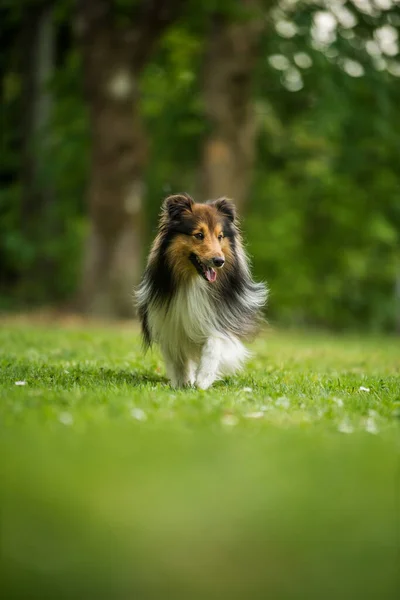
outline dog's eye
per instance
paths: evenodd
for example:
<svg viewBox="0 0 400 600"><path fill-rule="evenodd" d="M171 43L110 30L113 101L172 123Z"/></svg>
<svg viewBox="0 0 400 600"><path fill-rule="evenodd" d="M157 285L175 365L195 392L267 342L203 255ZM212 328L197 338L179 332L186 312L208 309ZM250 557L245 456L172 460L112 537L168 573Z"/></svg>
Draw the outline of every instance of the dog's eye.
<svg viewBox="0 0 400 600"><path fill-rule="evenodd" d="M222 233L218 235L218 239L220 242L223 238L224 237Z"/></svg>
<svg viewBox="0 0 400 600"><path fill-rule="evenodd" d="M203 240L204 238L204 234L201 232L194 234L194 236L196 239Z"/></svg>

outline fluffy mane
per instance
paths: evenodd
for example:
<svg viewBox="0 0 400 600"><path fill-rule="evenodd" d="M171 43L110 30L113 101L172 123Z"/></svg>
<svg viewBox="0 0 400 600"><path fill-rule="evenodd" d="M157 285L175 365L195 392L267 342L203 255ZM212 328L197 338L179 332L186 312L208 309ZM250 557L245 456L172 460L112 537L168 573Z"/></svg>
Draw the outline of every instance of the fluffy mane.
<svg viewBox="0 0 400 600"><path fill-rule="evenodd" d="M169 198L164 202L160 215L158 233L152 246L146 268L140 285L136 292L136 299L142 330L144 344L147 349L154 339L149 322L149 310L160 311L166 315L172 303L182 296L182 288L190 289L193 299L193 303L198 302L199 306L198 311L202 316L198 320L198 330L204 320L204 333L208 335L210 331L239 338L247 338L256 332L262 318L261 308L266 304L267 290L265 284L254 282L249 269L249 261L244 249L241 235L233 204L223 198L205 203L218 212L223 224L223 234L229 243L230 251L224 267L219 274L215 284L208 284L196 275L191 284L181 280L175 273L168 256L168 250L176 236L183 234L189 235L191 228L190 214L194 206L198 206L188 194L180 194ZM185 213L189 218L182 218Z"/></svg>

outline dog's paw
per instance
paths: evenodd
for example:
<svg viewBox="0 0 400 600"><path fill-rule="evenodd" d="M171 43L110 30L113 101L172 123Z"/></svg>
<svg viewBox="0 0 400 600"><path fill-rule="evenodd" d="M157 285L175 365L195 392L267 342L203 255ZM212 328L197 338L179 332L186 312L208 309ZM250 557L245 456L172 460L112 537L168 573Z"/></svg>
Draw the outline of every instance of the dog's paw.
<svg viewBox="0 0 400 600"><path fill-rule="evenodd" d="M197 376L196 385L199 389L205 390L209 388L213 383L215 381L215 377L211 377L209 376L201 377L202 376L198 377Z"/></svg>
<svg viewBox="0 0 400 600"><path fill-rule="evenodd" d="M194 387L196 381L192 380L186 380L188 379L182 380L178 380L174 379L176 380L170 380L169 383L171 388L176 390Z"/></svg>

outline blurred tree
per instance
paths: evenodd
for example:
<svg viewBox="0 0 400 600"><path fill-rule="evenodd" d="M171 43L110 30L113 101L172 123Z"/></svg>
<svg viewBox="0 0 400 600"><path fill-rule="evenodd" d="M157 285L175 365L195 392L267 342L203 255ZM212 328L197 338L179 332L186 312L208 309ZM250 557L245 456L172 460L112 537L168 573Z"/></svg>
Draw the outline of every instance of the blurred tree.
<svg viewBox="0 0 400 600"><path fill-rule="evenodd" d="M22 111L22 154L21 177L22 194L21 205L21 229L34 246L43 235L47 237L56 235L57 226L52 217L54 213L51 206L55 199L50 179L45 177L47 148L49 144L49 130L52 108L52 94L49 85L54 72L56 24L54 18L52 3L35 1L22 4L21 29L19 39L21 45ZM53 280L56 274L56 266L50 256L38 252L34 264L29 267L37 277L43 270L49 279Z"/></svg>
<svg viewBox="0 0 400 600"><path fill-rule="evenodd" d="M258 274L267 277L272 290L270 314L286 322L341 327L359 325L379 329L393 329L398 318L399 304L396 286L400 256L400 189L398 172L400 127L398 78L400 74L398 35L400 12L398 2L338 2L279 2L271 14L271 32L263 41L263 57L257 75L257 92L261 122L261 136L258 150L254 196L247 225Z"/></svg>
<svg viewBox="0 0 400 600"><path fill-rule="evenodd" d="M3 251L7 254L2 274L6 282L16 282L16 288L21 295L28 295L26 282L30 282L31 290L36 292L45 278L48 282L48 292L55 295L57 264L44 248L46 242L59 233L54 207L55 197L51 179L46 176L47 158L50 142L49 138L53 100L50 84L55 68L55 47L57 24L54 18L54 3L43 0L24 0L16 4L3 0L0 5L2 28L1 91L2 123L1 127L3 144L1 178L5 177L9 184L0 190L0 209L2 209L6 232L2 237L3 243L0 247L0 259Z"/></svg>
<svg viewBox="0 0 400 600"><path fill-rule="evenodd" d="M215 198L225 195L233 198L241 211L249 193L255 158L257 125L253 89L253 77L259 54L259 43L266 21L266 14L261 9L261 2L257 0L233 0L225 9L214 12L206 41L202 80L202 92L205 114L209 122L209 132L204 141L200 182L200 189L202 198Z"/></svg>
<svg viewBox="0 0 400 600"><path fill-rule="evenodd" d="M138 89L138 77L152 53L156 43L168 25L176 18L183 0L143 0L135 3L125 2L115 3L110 0L79 0L77 27L82 49L86 95L89 107L92 139L92 157L88 196L90 220L90 231L85 254L81 296L84 308L94 314L125 317L133 312L132 291L139 278L142 265L143 231L142 207L143 201L143 172L147 157L147 142L141 119Z"/></svg>
<svg viewBox="0 0 400 600"><path fill-rule="evenodd" d="M1 44L4 51L0 54L2 155L0 169L0 307L65 301L75 294L88 226L91 230L85 264L97 264L95 279L86 278L81 290L92 289L86 307L112 314L129 314L131 290L138 263L143 261L149 237L135 245L147 222L154 227L162 196L177 189L195 193L200 169L209 170L210 142L223 140L238 161L229 178L220 168L215 191L203 190L204 196L229 194L238 199L241 185L250 190L244 212L244 229L257 276L266 279L272 289L268 314L272 321L340 327L355 326L394 330L399 321L400 209L399 151L400 145L400 63L399 50L400 4L392 0L321 0L317 2L282 0L221 0L187 1L182 19L165 18L171 25L160 39L165 22L153 27L155 1L121 0L80 3L76 25L81 34L79 47L71 28L74 0L51 2L56 52L46 78L41 78L41 97L50 100L35 152L27 155L39 165L32 199L38 194L41 201L28 203L23 191L24 152L32 94L26 92L25 71L38 83L40 77L22 64L38 54L34 42L23 42L22 32L33 34L38 24L23 17L28 8L37 20L46 3L41 0L0 0ZM236 176L248 159L240 154L241 135L256 124L248 140L256 139L253 178L251 165ZM249 27L256 19L254 47L243 42L241 54L227 32ZM85 31L81 15L90 6L99 10L92 19L103 27ZM83 191L89 179L90 219ZM92 147L92 170L88 167L90 123ZM47 188L54 200L42 203ZM151 142L151 160L147 162L147 146ZM49 265L53 264L56 276L49 276ZM267 24L268 36L258 32ZM81 96L84 81L87 103ZM145 183L145 203L142 196L142 179ZM130 211L141 203L137 216ZM213 67L221 80L214 81Z"/></svg>

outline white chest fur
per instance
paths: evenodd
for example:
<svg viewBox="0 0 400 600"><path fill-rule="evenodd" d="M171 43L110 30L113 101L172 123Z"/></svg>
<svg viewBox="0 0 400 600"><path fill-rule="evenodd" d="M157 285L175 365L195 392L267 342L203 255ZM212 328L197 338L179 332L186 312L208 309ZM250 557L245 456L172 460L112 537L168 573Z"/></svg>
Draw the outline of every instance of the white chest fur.
<svg viewBox="0 0 400 600"><path fill-rule="evenodd" d="M159 344L166 361L167 371L173 385L178 386L196 383L199 387L206 388L216 379L225 374L231 373L240 367L248 355L247 351L238 339L220 330L216 325L215 308L211 300L207 286L207 282L197 279L190 284L179 289L169 304L161 307L157 306L150 306L148 312L148 320L152 338ZM224 306L219 306L222 311Z"/></svg>
<svg viewBox="0 0 400 600"><path fill-rule="evenodd" d="M163 306L150 306L148 313L149 325L152 337L161 347L166 352L172 357L188 359L194 359L198 358L202 347L206 341L215 330L215 320L213 316L213 308L207 288L207 282L197 278L188 284L179 288L171 301Z"/></svg>

